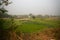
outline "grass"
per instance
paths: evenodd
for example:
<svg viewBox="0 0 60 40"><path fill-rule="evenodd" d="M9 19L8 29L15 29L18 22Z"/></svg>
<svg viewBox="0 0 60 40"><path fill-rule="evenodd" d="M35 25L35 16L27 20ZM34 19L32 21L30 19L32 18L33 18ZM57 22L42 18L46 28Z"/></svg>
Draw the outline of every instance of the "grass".
<svg viewBox="0 0 60 40"><path fill-rule="evenodd" d="M23 21L18 19L14 19L14 24L19 26L16 27L19 27L15 30L18 31L20 31L25 33L26 32L31 33L29 32L34 32L41 31L47 28L55 28L60 27L60 20L45 20L37 19L25 20ZM3 26L4 26L5 30L6 29L10 28L8 27L11 26L10 23L11 25L10 21L11 23L10 19L5 20L7 19L4 20L8 22L7 23L5 22ZM13 25L13 27L14 27L14 26Z"/></svg>
<svg viewBox="0 0 60 40"><path fill-rule="evenodd" d="M22 23L18 29L21 31L26 32L36 32L34 31L40 30L47 27L48 26L46 26L42 23L33 22L29 21L30 22L26 22Z"/></svg>
<svg viewBox="0 0 60 40"><path fill-rule="evenodd" d="M18 27L18 31L19 30L23 32L34 32L41 31L47 28L55 28L59 27L60 22L59 24L60 21L58 20L53 21L55 20L48 20L50 21L44 20L32 19L34 20L26 21L20 21L18 24L21 22L20 27ZM59 22L58 23L58 21L59 21Z"/></svg>

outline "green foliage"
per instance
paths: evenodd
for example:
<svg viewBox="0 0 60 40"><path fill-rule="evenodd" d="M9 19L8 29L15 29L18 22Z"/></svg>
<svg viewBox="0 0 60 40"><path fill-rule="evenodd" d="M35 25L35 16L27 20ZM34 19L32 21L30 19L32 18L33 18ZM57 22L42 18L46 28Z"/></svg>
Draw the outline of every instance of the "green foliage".
<svg viewBox="0 0 60 40"><path fill-rule="evenodd" d="M9 30L14 31L17 29L18 25L19 24L16 24L13 18L9 21L12 23L8 24L11 26L7 29Z"/></svg>
<svg viewBox="0 0 60 40"><path fill-rule="evenodd" d="M3 26L4 20L2 19L0 19L0 30L3 30Z"/></svg>
<svg viewBox="0 0 60 40"><path fill-rule="evenodd" d="M16 19L16 23L20 25L17 29L18 31L27 32L34 32L41 31L47 28L58 28L60 23L60 20L44 20L36 19L32 19L34 20L27 21L23 21L19 20L21 21L17 20Z"/></svg>
<svg viewBox="0 0 60 40"><path fill-rule="evenodd" d="M35 32L43 30L46 28L55 28L60 27L60 20L45 20L35 19L28 21L23 21L15 19L11 18L13 19L3 19L5 20L0 19L0 29L8 30L12 31L16 31L27 32Z"/></svg>
<svg viewBox="0 0 60 40"><path fill-rule="evenodd" d="M18 25L15 23L14 24L14 19L0 19L0 29L2 30L6 30L15 31Z"/></svg>
<svg viewBox="0 0 60 40"><path fill-rule="evenodd" d="M10 27L10 23L12 26L11 22L13 21L9 20L2 19L9 16L7 13L8 12L4 7L8 5L9 4L9 0L0 0L0 29L6 29L6 26L8 29L7 25L8 26Z"/></svg>
<svg viewBox="0 0 60 40"><path fill-rule="evenodd" d="M3 18L8 16L7 12L8 12L5 8L5 6L8 6L11 2L8 1L10 0L0 0L0 18Z"/></svg>
<svg viewBox="0 0 60 40"><path fill-rule="evenodd" d="M7 17L9 15L5 12L8 12L6 9L2 8L0 10L0 18Z"/></svg>

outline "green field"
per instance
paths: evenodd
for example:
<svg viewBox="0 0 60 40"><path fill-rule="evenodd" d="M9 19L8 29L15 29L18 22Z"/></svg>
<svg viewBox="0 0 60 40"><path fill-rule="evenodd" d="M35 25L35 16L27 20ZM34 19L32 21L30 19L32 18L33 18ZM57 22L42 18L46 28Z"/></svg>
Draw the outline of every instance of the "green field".
<svg viewBox="0 0 60 40"><path fill-rule="evenodd" d="M19 26L17 29L19 32L19 30L23 32L34 32L41 31L48 28L55 28L60 27L60 20L45 20L37 19L33 19L31 20L25 21L27 20L24 21L20 20L16 20L16 23L20 25Z"/></svg>
<svg viewBox="0 0 60 40"><path fill-rule="evenodd" d="M56 28L60 27L60 20L51 20L39 19L34 19L26 20L14 19L13 21L14 25L13 23L12 28L15 27L16 27L16 32L17 31L24 32L25 33L26 32L30 33L31 32L36 32L41 31L48 28ZM4 24L3 22L4 29L7 29L11 27L11 20L9 19L5 19L4 23L5 22ZM16 26L16 25L17 25L18 26Z"/></svg>

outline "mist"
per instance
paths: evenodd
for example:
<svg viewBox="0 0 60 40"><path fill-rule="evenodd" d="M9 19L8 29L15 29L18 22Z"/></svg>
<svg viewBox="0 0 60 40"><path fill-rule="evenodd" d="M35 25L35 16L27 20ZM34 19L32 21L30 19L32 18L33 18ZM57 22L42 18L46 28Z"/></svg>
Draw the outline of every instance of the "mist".
<svg viewBox="0 0 60 40"><path fill-rule="evenodd" d="M9 0L12 1L12 5L11 3L8 7L5 8L8 10L8 14L15 15L27 15L31 13L35 15L60 15L60 0Z"/></svg>

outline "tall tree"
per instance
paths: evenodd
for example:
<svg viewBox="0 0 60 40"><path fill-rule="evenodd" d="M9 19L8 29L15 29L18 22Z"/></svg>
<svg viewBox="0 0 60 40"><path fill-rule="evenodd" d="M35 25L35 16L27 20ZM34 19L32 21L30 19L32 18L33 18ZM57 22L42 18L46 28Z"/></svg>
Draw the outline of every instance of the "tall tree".
<svg viewBox="0 0 60 40"><path fill-rule="evenodd" d="M6 12L9 12L5 9L5 6L8 6L8 4L10 4L11 2L9 2L9 0L0 0L0 40L18 40L18 39L20 40L20 37L14 31L19 26L17 24L14 23L14 19L13 18L11 20L8 19L8 20L1 19L6 15L7 15ZM5 28L8 27L8 28ZM17 38L19 38L17 39Z"/></svg>
<svg viewBox="0 0 60 40"><path fill-rule="evenodd" d="M8 4L12 3L8 1L10 0L0 0L0 18L2 18L6 15L8 14L5 12L9 12L3 7L8 6Z"/></svg>

